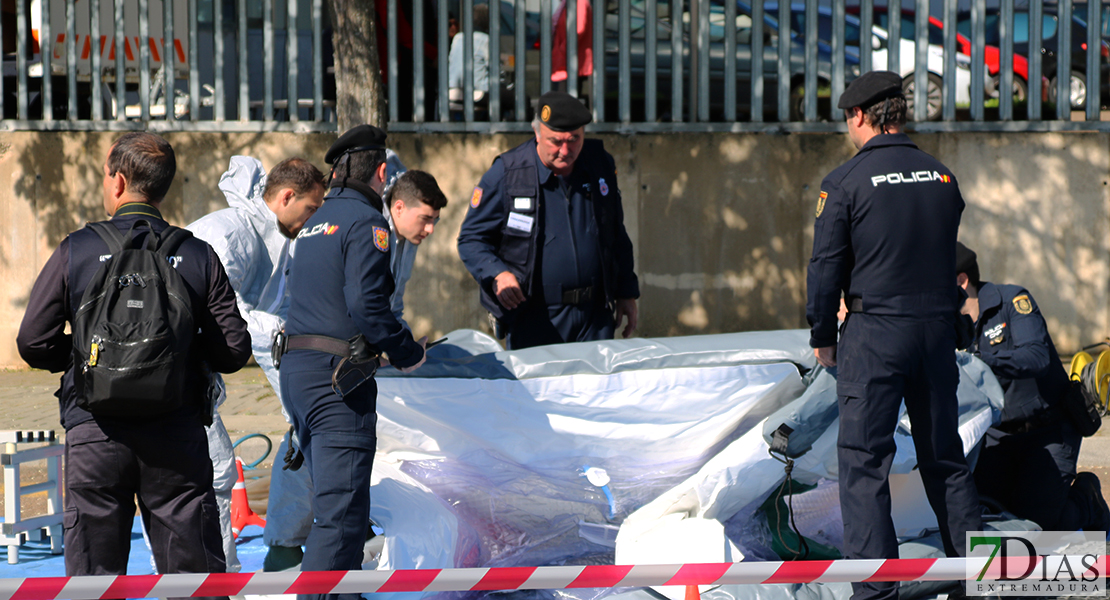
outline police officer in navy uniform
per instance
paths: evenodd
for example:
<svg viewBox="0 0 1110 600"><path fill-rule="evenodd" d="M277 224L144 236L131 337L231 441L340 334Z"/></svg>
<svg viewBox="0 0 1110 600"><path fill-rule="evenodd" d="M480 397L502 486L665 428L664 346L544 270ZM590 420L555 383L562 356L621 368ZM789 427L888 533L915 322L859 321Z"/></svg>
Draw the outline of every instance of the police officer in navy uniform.
<svg viewBox="0 0 1110 600"><path fill-rule="evenodd" d="M638 281L633 269L632 244L625 230L614 160L604 149L601 140L585 140L584 127L593 117L580 101L563 92L550 92L540 97L534 129L536 137L498 157L475 189L458 240L459 256L480 285L481 303L491 313L511 350L556 343L612 339L623 318L627 320L622 336L628 338L637 326Z"/></svg>
<svg viewBox="0 0 1110 600"><path fill-rule="evenodd" d="M975 470L975 480L980 491L1017 516L1034 521L1045 530L1072 531L1106 531L1110 525L1110 512L1103 497L1099 478L1091 472L1076 473L1081 437L1063 411L1061 403L1069 389L1069 379L1047 330L1046 323L1032 295L1023 287L981 281L976 254L961 243L957 243L956 256L957 283L968 293L964 311L975 321L974 337L968 349L989 365L1005 392L1001 421L987 431Z"/></svg>
<svg viewBox="0 0 1110 600"><path fill-rule="evenodd" d="M289 278L290 307L283 341L279 339L277 353L282 355L279 368L282 396L290 401L295 431L315 488L311 511L315 519L307 539L302 571L360 570L369 521L371 468L376 446L376 384L373 378L381 352L398 369L408 373L424 362L424 340L414 341L392 312L389 301L395 286L389 268L391 255L389 225L384 216L381 196L386 178L385 132L376 127L361 124L340 136L324 158L333 167L330 189L321 208L307 221L298 236ZM339 594L354 600L359 594Z"/></svg>
<svg viewBox="0 0 1110 600"><path fill-rule="evenodd" d="M956 236L964 203L951 172L940 162L918 149L903 132L907 107L898 74L878 70L857 78L842 95L837 106L845 110L849 136L860 153L825 177L817 205L813 252L807 275L807 317L817 361L826 368L838 367L837 389L840 415L838 445L839 487L844 526L844 555L851 559L898 558L898 546L892 518L888 474L895 451L894 433L903 398L911 421L918 462L928 499L938 519L947 555L964 555L965 533L980 528L978 499L958 431L958 368L955 361L958 288L953 286ZM897 583L853 583L854 599L896 598ZM837 340L837 310L843 293L849 312Z"/></svg>

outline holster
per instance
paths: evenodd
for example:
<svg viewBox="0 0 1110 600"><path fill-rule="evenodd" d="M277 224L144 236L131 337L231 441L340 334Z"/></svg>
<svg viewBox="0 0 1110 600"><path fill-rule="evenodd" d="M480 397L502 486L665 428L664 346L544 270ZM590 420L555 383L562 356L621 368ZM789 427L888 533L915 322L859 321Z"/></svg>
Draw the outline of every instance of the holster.
<svg viewBox="0 0 1110 600"><path fill-rule="evenodd" d="M276 331L273 337L271 349L271 357L274 368L279 370L282 357L287 350L287 345L288 339L285 335L283 329Z"/></svg>
<svg viewBox="0 0 1110 600"><path fill-rule="evenodd" d="M356 363L354 358L343 358L333 371L332 378L332 389L338 395L343 397L350 393L375 375L379 363L375 355L373 359Z"/></svg>

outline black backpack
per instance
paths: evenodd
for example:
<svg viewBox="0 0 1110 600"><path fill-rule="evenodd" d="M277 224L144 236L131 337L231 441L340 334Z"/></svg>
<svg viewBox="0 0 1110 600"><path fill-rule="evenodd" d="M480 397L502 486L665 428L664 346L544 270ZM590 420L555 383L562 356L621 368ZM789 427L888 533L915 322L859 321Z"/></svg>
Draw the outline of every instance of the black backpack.
<svg viewBox="0 0 1110 600"><path fill-rule="evenodd" d="M104 240L112 254L101 266L86 288L72 323L75 385L78 406L95 415L129 417L153 416L177 409L184 404L188 354L195 331L191 300L185 281L171 263L171 253L192 236L190 232L170 225L159 235L147 220L138 220L125 237L114 225L107 222L88 223L89 227ZM139 226L150 228L143 247L134 248L134 236Z"/></svg>

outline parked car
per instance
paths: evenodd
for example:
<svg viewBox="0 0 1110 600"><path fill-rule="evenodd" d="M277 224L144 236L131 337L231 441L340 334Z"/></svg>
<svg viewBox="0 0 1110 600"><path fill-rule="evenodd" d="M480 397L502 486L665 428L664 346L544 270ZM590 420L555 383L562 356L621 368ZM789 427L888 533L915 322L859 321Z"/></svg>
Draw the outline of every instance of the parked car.
<svg viewBox="0 0 1110 600"><path fill-rule="evenodd" d="M941 118L943 104L942 87L944 72L943 47L930 43L928 51L928 86L926 91L928 120L937 120ZM903 87L907 97L911 118L915 93L916 43L902 36L899 40L899 73L903 78ZM865 46L871 53L872 65L878 68L884 68L888 60L889 34L885 28L873 24L871 41ZM970 58L963 54L958 54L954 84L956 88L956 101L958 105L968 105L970 101ZM845 43L846 53L858 62L861 49L861 23L855 15L847 14L845 18ZM832 8L818 5L818 38L827 43L832 37ZM805 5L801 3L791 4L791 28L800 35L805 35ZM774 2L765 3L765 10L778 12L778 4Z"/></svg>
<svg viewBox="0 0 1110 600"><path fill-rule="evenodd" d="M1087 29L1085 21L1073 14L1071 26L1070 89L1070 102L1073 109L1085 109L1088 95L1086 70ZM1046 5L1042 17L1042 42L1040 52L1042 59L1042 74L1049 79L1048 99L1055 102L1056 89L1058 42L1057 35L1059 20L1054 6ZM1014 14L1013 48L1015 53L1030 57L1029 34L1029 12L1025 9L1015 9ZM1110 98L1110 48L1104 40L1100 45L1100 97L1103 101ZM996 8L987 12L985 22L985 44L1000 46L999 24L1002 17ZM966 36L970 35L970 13L962 12L958 15L957 30Z"/></svg>
<svg viewBox="0 0 1110 600"><path fill-rule="evenodd" d="M645 90L645 28L652 22L656 28L657 101L661 117L671 109L672 49L671 45L672 23L668 5L659 2L657 14L650 18L644 14L643 0L632 0L630 57L631 71L630 89L636 94ZM737 3L736 36L736 91L738 118L742 119L751 112L751 77L753 60L751 50L752 20L750 6L741 1ZM724 108L725 55L723 5L711 5L709 35L709 88L711 120L723 120ZM763 43L764 115L777 115L778 89L778 23L774 15L765 12ZM605 48L606 88L607 101L616 100L619 77L619 23L616 0L607 3ZM791 99L789 120L799 120L802 114L805 71L804 43L796 36L791 34L790 77ZM828 96L832 69L830 48L826 44L818 48L818 93ZM683 78L689 76L691 43L688 13L683 18L682 41ZM846 64L845 80L850 81L859 75L858 58L848 57ZM688 86L682 86L687 90L683 108L690 110Z"/></svg>
<svg viewBox="0 0 1110 600"><path fill-rule="evenodd" d="M991 80L987 89L988 96L996 97L1001 78L1001 51L997 45L986 44L984 50L984 63ZM1026 57L1015 52L1012 58L1013 81L1012 92L1015 100L1026 100L1028 93L1028 61ZM907 9L902 11L900 31L902 39L916 40L915 12ZM943 22L930 14L928 38L929 44L943 47ZM874 6L873 11L875 24L889 31L889 16L885 6ZM957 32L956 37L958 52L969 57L972 53L971 40L964 34ZM859 15L859 6L850 6L845 9L850 14Z"/></svg>

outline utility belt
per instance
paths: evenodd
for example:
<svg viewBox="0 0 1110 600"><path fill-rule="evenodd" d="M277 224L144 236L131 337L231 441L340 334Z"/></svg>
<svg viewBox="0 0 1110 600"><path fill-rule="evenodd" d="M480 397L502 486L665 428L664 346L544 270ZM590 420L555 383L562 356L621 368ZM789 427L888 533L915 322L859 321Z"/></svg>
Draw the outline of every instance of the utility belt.
<svg viewBox="0 0 1110 600"><path fill-rule="evenodd" d="M378 367L381 351L367 341L364 335L360 334L346 340L320 335L302 335L286 336L282 330L275 334L271 351L271 356L275 369L279 369L282 356L292 350L311 350L326 353L343 358L332 372L332 390L341 397L347 395L363 383L373 377Z"/></svg>
<svg viewBox="0 0 1110 600"><path fill-rule="evenodd" d="M1055 409L1049 408L1022 420L1002 423L994 427L997 429L1011 435L1025 433L1050 425L1057 424L1061 416Z"/></svg>
<svg viewBox="0 0 1110 600"><path fill-rule="evenodd" d="M601 285L593 285L585 287L570 289L566 289L561 286L553 285L544 285L544 297L548 305L582 305L598 303L604 300L604 291Z"/></svg>

